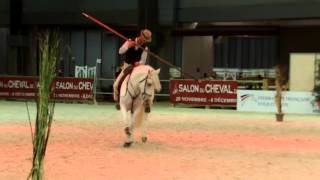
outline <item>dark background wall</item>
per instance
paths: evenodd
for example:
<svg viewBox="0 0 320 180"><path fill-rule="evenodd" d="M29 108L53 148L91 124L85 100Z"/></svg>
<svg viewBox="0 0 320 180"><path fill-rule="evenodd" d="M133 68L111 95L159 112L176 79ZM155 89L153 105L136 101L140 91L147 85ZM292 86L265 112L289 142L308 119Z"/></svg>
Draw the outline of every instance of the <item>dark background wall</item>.
<svg viewBox="0 0 320 180"><path fill-rule="evenodd" d="M320 4L320 0L244 0L240 1L228 0L172 0L170 1L158 1L159 13L159 22L163 25L172 25L176 20L179 22L192 22L196 21L201 22L236 21L285 19L300 18L315 18L320 16L320 11L318 11ZM90 0L57 0L53 1L49 0L22 0L23 4L23 24L81 24L86 23L79 14L84 11L93 13L98 17L106 22L118 24L137 24L138 16L139 0L122 0L112 1ZM9 24L9 0L0 0L0 25Z"/></svg>
<svg viewBox="0 0 320 180"><path fill-rule="evenodd" d="M9 34L8 29L2 28L0 28L0 64L1 62L0 67L0 74L4 74L6 71L7 63L6 58L7 60L7 35Z"/></svg>
<svg viewBox="0 0 320 180"><path fill-rule="evenodd" d="M0 0L0 26L5 26L9 24L9 0Z"/></svg>
<svg viewBox="0 0 320 180"><path fill-rule="evenodd" d="M244 0L240 1L228 0L174 0L170 1L152 0L121 0L113 1L91 0L44 0L40 1L34 0L0 0L0 61L1 65L0 74L10 74L35 75L37 62L35 54L37 46L35 39L37 28L60 28L63 35L64 43L61 67L63 76L73 76L74 65L94 65L98 57L103 61L98 73L103 77L112 77L115 66L119 63L119 57L116 51L123 41L119 38L81 16L81 12L88 12L125 35L132 37L143 27L151 28L154 33L154 41L150 49L176 65L181 66L184 60L182 56L184 37L189 36L213 36L215 44L213 62L214 66L229 68L269 68L278 63L289 64L289 52L319 52L320 28L320 0ZM151 58L149 64L162 68L161 77L168 78L168 67ZM10 13L10 2L22 2L21 15L14 13ZM227 43L217 42L219 36L223 36ZM190 26L194 22L198 24L194 27ZM20 9L14 6L13 12ZM254 35L255 39L245 37Z"/></svg>
<svg viewBox="0 0 320 180"><path fill-rule="evenodd" d="M277 19L296 18L308 18L319 17L319 13L320 1L318 0L251 0L243 0L239 1L229 0L216 0L212 1L208 0L201 0L197 1L191 0L180 0L179 20L187 22L200 21L204 22L221 21L236 21L259 20Z"/></svg>
<svg viewBox="0 0 320 180"><path fill-rule="evenodd" d="M294 27L290 28L282 28L280 31L280 50L281 54L280 59L284 64L288 64L289 57L289 53L292 52L320 52L320 27L314 27L310 28L304 27Z"/></svg>
<svg viewBox="0 0 320 180"><path fill-rule="evenodd" d="M23 22L26 24L87 24L88 22L83 20L83 18L80 14L83 12L89 12L94 14L98 17L104 21L111 23L124 23L122 24L132 23L137 21L137 15L136 11L137 7L137 0L115 1L88 0L67 0L69 1L60 0L50 1L52 0L33 1L24 1L24 13Z"/></svg>

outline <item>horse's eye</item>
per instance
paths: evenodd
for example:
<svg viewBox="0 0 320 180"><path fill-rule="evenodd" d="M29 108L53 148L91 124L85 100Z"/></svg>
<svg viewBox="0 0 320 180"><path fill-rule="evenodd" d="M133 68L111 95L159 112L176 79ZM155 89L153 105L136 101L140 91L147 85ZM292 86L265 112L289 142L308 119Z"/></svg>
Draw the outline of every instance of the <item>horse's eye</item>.
<svg viewBox="0 0 320 180"><path fill-rule="evenodd" d="M152 83L147 83L147 86L150 86L148 87L152 86Z"/></svg>

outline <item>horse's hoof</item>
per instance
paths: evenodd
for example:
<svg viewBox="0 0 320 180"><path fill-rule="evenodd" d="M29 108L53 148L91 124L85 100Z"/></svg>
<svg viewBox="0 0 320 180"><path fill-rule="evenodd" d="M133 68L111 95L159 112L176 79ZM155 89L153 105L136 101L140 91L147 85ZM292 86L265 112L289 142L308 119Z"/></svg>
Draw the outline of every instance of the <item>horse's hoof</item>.
<svg viewBox="0 0 320 180"><path fill-rule="evenodd" d="M130 128L128 127L126 127L125 130L124 130L126 135L131 136Z"/></svg>
<svg viewBox="0 0 320 180"><path fill-rule="evenodd" d="M142 137L141 139L143 143L146 143L147 141L147 137Z"/></svg>
<svg viewBox="0 0 320 180"><path fill-rule="evenodd" d="M145 113L150 113L151 112L151 108L149 107L145 107Z"/></svg>
<svg viewBox="0 0 320 180"><path fill-rule="evenodd" d="M123 145L124 148L129 148L132 144L134 142L125 142Z"/></svg>

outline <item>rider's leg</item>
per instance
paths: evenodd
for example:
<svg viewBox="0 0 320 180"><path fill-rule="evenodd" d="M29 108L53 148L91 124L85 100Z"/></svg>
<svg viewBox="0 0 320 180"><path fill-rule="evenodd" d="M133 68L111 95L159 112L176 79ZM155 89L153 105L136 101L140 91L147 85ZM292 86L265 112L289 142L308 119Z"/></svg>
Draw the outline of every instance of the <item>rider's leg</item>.
<svg viewBox="0 0 320 180"><path fill-rule="evenodd" d="M118 102L119 100L119 90L118 90L120 79L121 79L123 75L123 71L121 71L121 72L118 76L113 85L113 97L114 101Z"/></svg>
<svg viewBox="0 0 320 180"><path fill-rule="evenodd" d="M116 103L116 109L119 110L120 110L119 97L119 85L121 80L124 75L123 71L121 71L121 72L118 76L113 85L113 98Z"/></svg>
<svg viewBox="0 0 320 180"><path fill-rule="evenodd" d="M122 71L120 73L116 79L113 85L113 97L116 102L120 101L119 100L119 85L121 82L119 81L122 81L124 74L124 69L125 69L129 66L128 64L124 62Z"/></svg>
<svg viewBox="0 0 320 180"><path fill-rule="evenodd" d="M120 88L119 87L122 83L128 74L132 72L133 68L133 66L131 65L126 64L124 67L124 68L119 75L113 85L114 94L112 95L114 95L114 99L117 103L116 104L116 109L118 109L119 111L120 107L119 103L120 97L119 99L120 95L119 96L120 92Z"/></svg>

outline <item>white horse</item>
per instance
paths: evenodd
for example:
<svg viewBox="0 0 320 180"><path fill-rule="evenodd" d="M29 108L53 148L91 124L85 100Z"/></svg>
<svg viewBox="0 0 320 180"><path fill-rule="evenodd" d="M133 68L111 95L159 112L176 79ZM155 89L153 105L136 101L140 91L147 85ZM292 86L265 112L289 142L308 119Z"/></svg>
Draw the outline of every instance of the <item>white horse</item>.
<svg viewBox="0 0 320 180"><path fill-rule="evenodd" d="M127 137L123 146L126 147L130 147L134 141L133 135L135 128L141 127L141 139L144 144L147 140L146 124L148 119L148 115L151 107L153 102L155 91L159 92L161 90L161 86L159 78L160 69L154 70L151 66L145 65L139 65L134 68L131 74L126 77L121 86L120 93L120 107L123 117L125 124L125 133Z"/></svg>

